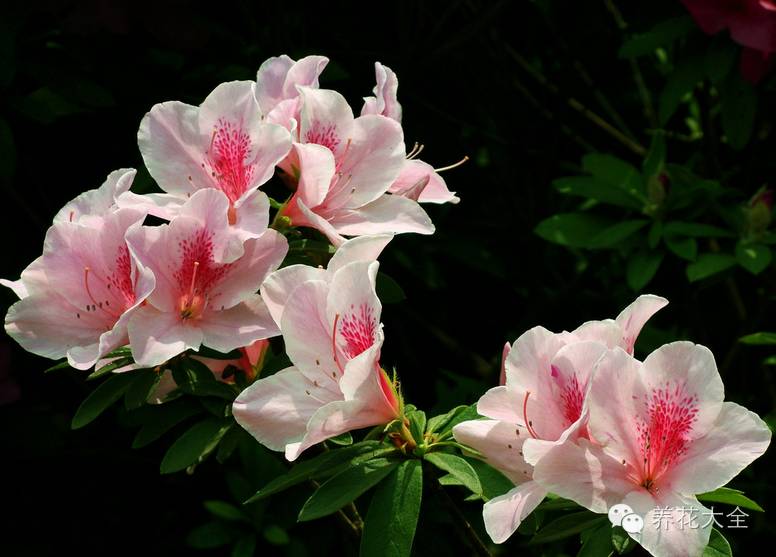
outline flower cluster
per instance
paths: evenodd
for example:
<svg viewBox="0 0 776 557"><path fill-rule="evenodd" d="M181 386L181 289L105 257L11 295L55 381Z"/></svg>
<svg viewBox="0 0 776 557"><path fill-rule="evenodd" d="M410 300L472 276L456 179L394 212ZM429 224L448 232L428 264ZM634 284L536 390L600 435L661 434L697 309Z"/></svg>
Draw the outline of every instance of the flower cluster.
<svg viewBox="0 0 776 557"><path fill-rule="evenodd" d="M641 362L633 357L633 345L644 323L668 302L661 297L642 295L614 320L590 321L571 332L553 333L539 326L526 332L505 350L504 383L484 394L477 404L478 413L489 419L463 422L454 427L455 439L479 451L490 464L504 473L516 485L510 492L487 501L482 511L486 529L496 544L505 541L550 492L571 500L595 512L602 513L623 502L644 519L644 530L629 534L654 556L701 555L709 540L711 524L696 529L682 528L679 515L660 518L674 521L673 527L658 528L662 521L649 519L662 508L696 508L699 515L707 511L695 496L723 486L765 451L771 439L770 429L757 415L734 403L723 402L724 390L712 353L702 346L683 341L662 346Z"/></svg>
<svg viewBox="0 0 776 557"><path fill-rule="evenodd" d="M338 92L319 88L318 78L329 60L317 55L295 61L284 55L262 63L255 81L223 82L197 107L175 101L155 105L139 124L138 145L147 169L164 193L137 194L130 191L135 169L113 171L101 187L82 194L59 211L46 235L43 254L25 269L18 281L1 281L21 298L6 315L5 330L27 350L50 359L66 357L71 366L86 370L117 348L129 345L134 364L123 369L158 366L184 352L205 346L220 352L244 349L291 327L280 319L286 302L301 312L303 300L318 300L310 287L293 293L297 278L317 269L288 267L266 284L264 300L258 292L267 277L281 266L289 249L284 232L297 227L316 229L338 247L347 244L345 237L378 234L373 245L385 245L393 233L434 233L433 224L418 202L458 202L434 168L416 158L421 148L405 149L395 73L377 62L374 96L366 98L359 118ZM318 355L323 362L337 361L326 373L342 374L368 357L359 355L378 340L379 302L367 290L376 268L365 264L330 273L334 285L343 279L360 283L366 290L333 289L330 298L338 304L336 316L320 313L327 345L334 343L335 354ZM277 174L293 190L285 203L272 202L259 188ZM290 353L305 377L313 373L292 349ZM272 227L269 220L272 203L280 205ZM347 399L348 385L340 381L337 393ZM346 254L373 249L357 243ZM166 222L155 226L147 224L149 215ZM369 354L379 353L379 342Z"/></svg>

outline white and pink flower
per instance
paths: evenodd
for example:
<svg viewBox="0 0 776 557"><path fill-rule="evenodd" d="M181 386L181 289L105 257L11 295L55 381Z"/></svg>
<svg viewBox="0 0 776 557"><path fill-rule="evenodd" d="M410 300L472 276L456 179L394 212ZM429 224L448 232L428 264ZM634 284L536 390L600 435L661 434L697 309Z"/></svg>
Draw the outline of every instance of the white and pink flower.
<svg viewBox="0 0 776 557"><path fill-rule="evenodd" d="M58 220L47 232L42 256L35 260L22 274L22 278L15 282L2 281L22 298L9 309L5 323L6 332L24 348L38 355L54 359L66 356L71 366L80 369L88 369L102 356L127 343L127 323L155 288L155 278L152 272L131 255L125 239L127 233L140 227L146 213L136 209L115 209L101 217L90 213L90 200L80 197L67 208L66 218ZM100 199L93 205L106 206Z"/></svg>
<svg viewBox="0 0 776 557"><path fill-rule="evenodd" d="M646 294L638 298L614 320L589 321L572 332L553 333L541 327L535 327L519 337L510 348L505 347L503 384L486 392L478 402L478 413L490 419L464 422L454 428L455 439L483 453L486 460L512 480L516 487L506 494L493 498L484 505L483 514L486 530L495 543L502 543L511 536L523 520L546 496L548 490L535 480L533 466L540 456L553 448L587 436L586 395L596 362L612 347L622 347L632 352L635 340L644 324L654 313L667 304L666 299Z"/></svg>
<svg viewBox="0 0 776 557"><path fill-rule="evenodd" d="M141 367L158 365L188 349L196 350L202 345L224 352L276 335L280 332L257 292L266 276L280 265L287 251L287 241L273 230L265 230L256 237L243 241L242 236L230 227L227 216L230 201L225 194L215 189L205 189L192 195L169 224L156 227L143 227L132 230L126 237L132 252L156 277L156 288L129 323L129 338L134 359Z"/></svg>
<svg viewBox="0 0 776 557"><path fill-rule="evenodd" d="M142 206L150 213L169 220L179 212L183 204L196 192L203 189L219 190L227 197L229 221L246 239L260 235L267 226L269 206L266 196L256 190L273 176L276 166L288 153L292 143L288 131L281 126L264 122L255 95L255 83L247 81L221 83L198 108L175 100L155 105L142 121L138 134L138 144L149 172L165 193L140 196L129 192L119 198L122 206Z"/></svg>
<svg viewBox="0 0 776 557"><path fill-rule="evenodd" d="M383 336L380 320L381 304L375 293L375 284L378 262L366 260L356 260L338 267L328 276L304 281L291 290L279 283L286 279L296 285L299 277L292 274L269 280L276 292L288 292L280 314L281 329L292 366L253 384L240 394L233 405L233 412L237 421L261 443L273 450L284 451L287 459L295 460L302 451L317 443L351 430L389 423L401 414L400 398L379 362Z"/></svg>
<svg viewBox="0 0 776 557"><path fill-rule="evenodd" d="M527 457L534 465L534 479L549 491L570 499L596 512L605 513L612 505L624 503L645 520L642 533L630 535L655 557L668 557L677 555L700 556L708 542L712 521L699 519L695 527L682 527L686 509L692 509L695 517L709 516L710 512L694 496L724 486L754 460L764 453L770 442L771 430L757 415L732 402L723 402L724 390L713 356L707 348L687 342L675 342L657 349L641 363L619 347L609 351L598 364L590 385L588 397L589 419L587 425L589 438L559 445L535 458Z"/></svg>

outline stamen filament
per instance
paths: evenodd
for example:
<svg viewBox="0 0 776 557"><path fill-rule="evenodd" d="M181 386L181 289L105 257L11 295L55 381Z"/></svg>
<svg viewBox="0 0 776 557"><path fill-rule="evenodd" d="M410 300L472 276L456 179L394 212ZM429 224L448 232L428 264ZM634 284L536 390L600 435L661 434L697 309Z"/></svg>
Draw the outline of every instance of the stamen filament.
<svg viewBox="0 0 776 557"><path fill-rule="evenodd" d="M527 419L527 403L530 395L530 391L527 391L524 398L523 407L523 415L526 428L531 436L536 439L539 438L532 426L531 422Z"/></svg>
<svg viewBox="0 0 776 557"><path fill-rule="evenodd" d="M437 172L441 172L455 168L462 165L468 161L469 157L468 156L464 156L461 160L455 163L445 167L437 168L433 169Z"/></svg>

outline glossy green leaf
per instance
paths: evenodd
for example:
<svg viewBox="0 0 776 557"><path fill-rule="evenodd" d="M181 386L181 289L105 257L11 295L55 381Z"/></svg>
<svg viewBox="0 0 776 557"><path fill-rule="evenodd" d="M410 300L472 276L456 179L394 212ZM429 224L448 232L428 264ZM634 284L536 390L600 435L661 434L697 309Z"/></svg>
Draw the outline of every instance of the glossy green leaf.
<svg viewBox="0 0 776 557"><path fill-rule="evenodd" d="M735 254L736 258L741 266L751 273L756 275L768 268L772 260L772 253L769 247L759 244L747 244L739 243L736 247Z"/></svg>
<svg viewBox="0 0 776 557"><path fill-rule="evenodd" d="M610 538L611 544L617 553L621 555L630 552L635 547L636 543L624 529L620 526L615 526L610 528Z"/></svg>
<svg viewBox="0 0 776 557"><path fill-rule="evenodd" d="M351 446L328 451L308 460L298 462L284 475L273 479L251 497L246 503L253 502L289 488L309 479L314 479L335 474L361 461L385 456L397 452L395 448L387 446L378 441L362 441Z"/></svg>
<svg viewBox="0 0 776 557"><path fill-rule="evenodd" d="M576 557L609 557L613 551L611 539L611 526L607 523L600 526L594 530L588 535L578 553Z"/></svg>
<svg viewBox="0 0 776 557"><path fill-rule="evenodd" d="M654 53L658 48L668 46L678 39L686 35L691 31L696 28L696 25L690 16L682 16L661 22L656 25L648 32L636 34L625 42L621 47L618 54L620 58L633 58Z"/></svg>
<svg viewBox="0 0 776 557"><path fill-rule="evenodd" d="M399 466L399 460L382 457L366 461L349 467L328 480L320 486L306 502L300 511L298 519L300 522L312 520L325 516L335 512L358 497L381 481L389 474Z"/></svg>
<svg viewBox="0 0 776 557"><path fill-rule="evenodd" d="M639 219L635 220L626 220L617 223L605 229L590 239L588 247L591 249L603 249L615 247L648 224L650 222L645 219Z"/></svg>
<svg viewBox="0 0 776 557"><path fill-rule="evenodd" d="M673 114L677 111L685 96L693 92L696 86L704 78L704 68L703 59L699 56L688 56L677 63L673 71L669 77L660 95L658 113L660 125L666 125Z"/></svg>
<svg viewBox="0 0 776 557"><path fill-rule="evenodd" d="M565 246L585 248L589 246L592 239L612 225L612 221L599 216L583 213L560 213L552 216L540 222L535 229L534 232L545 240Z"/></svg>
<svg viewBox="0 0 776 557"><path fill-rule="evenodd" d="M696 238L694 238L671 236L665 236L664 241L669 250L678 256L689 261L694 261L697 257L698 246Z"/></svg>
<svg viewBox="0 0 776 557"><path fill-rule="evenodd" d="M642 165L643 175L648 178L658 176L664 168L666 156L666 146L665 137L661 134L655 134L652 138L649 150Z"/></svg>
<svg viewBox="0 0 776 557"><path fill-rule="evenodd" d="M733 555L732 550L729 543L721 532L714 528L711 531L709 542L702 555L702 557L732 557Z"/></svg>
<svg viewBox="0 0 776 557"><path fill-rule="evenodd" d="M663 234L663 225L661 221L654 221L650 227L648 234L648 245L650 249L654 250L658 246Z"/></svg>
<svg viewBox="0 0 776 557"><path fill-rule="evenodd" d="M454 454L438 452L429 452L424 455L424 459L438 468L454 476L464 486L477 495L482 495L483 489L478 474L470 464L462 457Z"/></svg>
<svg viewBox="0 0 776 557"><path fill-rule="evenodd" d="M732 231L715 226L701 223L696 223L676 221L672 221L665 224L663 233L667 236L683 236L707 238L734 237L735 235Z"/></svg>
<svg viewBox="0 0 776 557"><path fill-rule="evenodd" d="M129 357L122 357L115 359L109 363L97 369L87 377L88 381L94 380L109 374L115 370L128 366L134 363L134 361L131 356Z"/></svg>
<svg viewBox="0 0 776 557"><path fill-rule="evenodd" d="M741 491L725 487L721 487L711 492L704 493L697 496L699 501L718 503L722 503L752 510L764 513L764 509L758 504L746 496Z"/></svg>
<svg viewBox="0 0 776 557"><path fill-rule="evenodd" d="M750 334L740 338L739 342L746 344L753 345L776 345L776 332L760 332L756 333Z"/></svg>
<svg viewBox="0 0 776 557"><path fill-rule="evenodd" d="M346 432L339 435L328 439L327 442L342 446L348 446L353 444L353 438L351 432Z"/></svg>
<svg viewBox="0 0 776 557"><path fill-rule="evenodd" d="M510 480L501 472L482 460L469 457L464 457L465 459L475 471L482 487L482 499L488 500L506 493L514 487L514 483Z"/></svg>
<svg viewBox="0 0 776 557"><path fill-rule="evenodd" d="M231 420L227 420L211 417L195 424L189 429L170 446L163 458L160 468L162 474L173 473L184 469L197 462L212 449L231 424Z"/></svg>
<svg viewBox="0 0 776 557"><path fill-rule="evenodd" d="M607 204L633 209L639 209L642 203L633 195L619 188L600 181L593 177L582 176L555 179L552 184L560 193L592 199Z"/></svg>
<svg viewBox="0 0 776 557"><path fill-rule="evenodd" d="M235 521L250 521L245 513L239 508L232 504L225 501L215 500L208 500L203 503L205 509L213 515L224 520Z"/></svg>
<svg viewBox="0 0 776 557"><path fill-rule="evenodd" d="M608 524L607 517L587 511L581 511L562 516L554 520L540 529L529 542L530 545L534 545L552 542L561 539L574 535L591 528L596 528L604 524Z"/></svg>
<svg viewBox="0 0 776 557"><path fill-rule="evenodd" d="M271 525L264 529L263 534L264 538L273 545L279 546L288 545L290 542L290 538L286 530L276 525Z"/></svg>
<svg viewBox="0 0 776 557"><path fill-rule="evenodd" d="M476 404L471 405L463 405L455 407L445 414L433 417L428 420L426 428L427 432L442 436L450 432L455 425L464 421L476 419L480 417L476 410Z"/></svg>
<svg viewBox="0 0 776 557"><path fill-rule="evenodd" d="M158 439L171 429L188 418L201 412L200 407L192 401L181 399L152 408L151 418L145 422L134 438L132 445L135 449L143 447Z"/></svg>
<svg viewBox="0 0 776 557"><path fill-rule="evenodd" d="M129 410L137 408L145 404L158 385L161 375L153 369L143 369L127 372L137 376L125 393L124 398L125 408Z"/></svg>
<svg viewBox="0 0 776 557"><path fill-rule="evenodd" d="M643 195L644 187L643 177L637 168L623 160L611 155L595 153L584 155L582 162L583 169L592 174L594 178L603 183L618 189L637 199ZM637 203L636 208L641 206Z"/></svg>
<svg viewBox="0 0 776 557"><path fill-rule="evenodd" d="M422 466L420 460L406 460L399 465L394 472L379 484L375 491L366 516L359 554L363 557L406 557L410 555L421 506L423 487L423 479Z"/></svg>
<svg viewBox="0 0 776 557"><path fill-rule="evenodd" d="M648 252L640 251L629 259L626 271L626 279L629 287L633 290L637 292L646 286L652 279L655 275L665 255L661 252L655 251Z"/></svg>
<svg viewBox="0 0 776 557"><path fill-rule="evenodd" d="M687 276L690 282L694 282L711 276L726 270L734 266L737 262L736 258L730 255L714 253L706 253L699 256L694 263L690 263L687 267Z"/></svg>
<svg viewBox="0 0 776 557"><path fill-rule="evenodd" d="M136 378L136 376L131 372L113 375L98 386L81 404L72 420L71 425L72 429L78 429L90 423L109 407L121 398Z"/></svg>

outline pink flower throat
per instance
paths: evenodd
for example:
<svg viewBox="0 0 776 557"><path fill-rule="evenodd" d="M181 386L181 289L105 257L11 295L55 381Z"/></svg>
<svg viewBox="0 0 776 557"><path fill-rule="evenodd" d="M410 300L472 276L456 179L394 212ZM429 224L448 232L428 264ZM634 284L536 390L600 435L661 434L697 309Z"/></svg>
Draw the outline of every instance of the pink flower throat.
<svg viewBox="0 0 776 557"><path fill-rule="evenodd" d="M181 319L186 320L200 317L208 305L214 298L212 291L229 270L232 265L226 264L219 264L214 262L213 253L214 248L212 234L203 229L195 233L192 237L179 241L178 246L181 255L179 268L172 274L179 288L180 293L178 305Z"/></svg>

